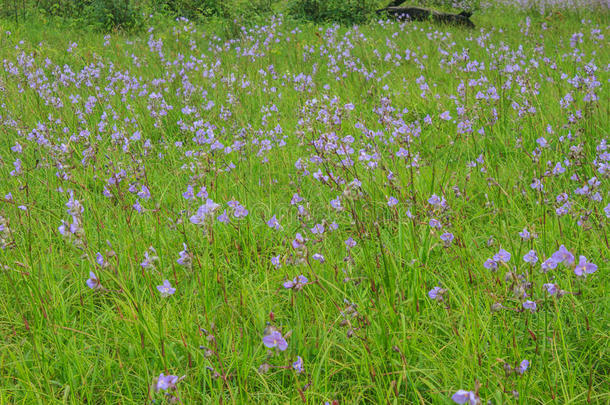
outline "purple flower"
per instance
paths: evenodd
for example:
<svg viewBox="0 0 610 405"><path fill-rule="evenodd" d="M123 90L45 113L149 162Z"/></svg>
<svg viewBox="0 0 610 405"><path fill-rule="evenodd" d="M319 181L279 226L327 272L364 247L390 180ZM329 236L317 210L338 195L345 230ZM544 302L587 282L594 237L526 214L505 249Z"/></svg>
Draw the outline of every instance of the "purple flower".
<svg viewBox="0 0 610 405"><path fill-rule="evenodd" d="M519 236L523 239L522 240L526 241L530 239L531 239L531 233L526 229L528 228L524 228L523 231L519 232Z"/></svg>
<svg viewBox="0 0 610 405"><path fill-rule="evenodd" d="M149 199L151 196L151 195L150 191L146 185L142 185L141 190L137 193L138 197L139 197L145 200Z"/></svg>
<svg viewBox="0 0 610 405"><path fill-rule="evenodd" d="M527 263L531 264L532 265L536 264L538 260L538 258L535 251L534 250L530 250L527 254L523 256L523 260Z"/></svg>
<svg viewBox="0 0 610 405"><path fill-rule="evenodd" d="M441 235L440 238L445 244L445 246L449 246L452 242L454 239L454 235L451 233L450 232L446 232Z"/></svg>
<svg viewBox="0 0 610 405"><path fill-rule="evenodd" d="M536 141L540 147L544 148L548 146L548 144L547 140L543 137L539 137Z"/></svg>
<svg viewBox="0 0 610 405"><path fill-rule="evenodd" d="M242 218L247 216L249 212L244 206L240 205L235 208L233 213L234 217L238 218Z"/></svg>
<svg viewBox="0 0 610 405"><path fill-rule="evenodd" d="M441 222L434 218L429 221L429 226L433 228L439 229L442 228Z"/></svg>
<svg viewBox="0 0 610 405"><path fill-rule="evenodd" d="M143 210L143 206L141 204L139 200L136 200L132 207L139 213L141 214Z"/></svg>
<svg viewBox="0 0 610 405"><path fill-rule="evenodd" d="M330 201L331 206L335 209L338 210L342 210L343 208L341 204L341 202L340 197L337 197L337 198Z"/></svg>
<svg viewBox="0 0 610 405"><path fill-rule="evenodd" d="M319 261L320 263L324 263L325 261L325 259L323 255L318 253L316 253L311 257L315 260Z"/></svg>
<svg viewBox="0 0 610 405"><path fill-rule="evenodd" d="M204 186L202 186L200 190L196 195L198 198L205 199L203 198L207 199L208 197L207 188Z"/></svg>
<svg viewBox="0 0 610 405"><path fill-rule="evenodd" d="M460 404L464 404L475 405L478 403L478 399L477 395L473 392L472 391L458 390L452 397L452 399L455 403Z"/></svg>
<svg viewBox="0 0 610 405"><path fill-rule="evenodd" d="M183 250L179 252L179 258L177 259L177 263L185 267L190 267L192 264L191 256L189 254L187 249L187 245L183 242Z"/></svg>
<svg viewBox="0 0 610 405"><path fill-rule="evenodd" d="M279 331L274 331L269 334L263 337L263 344L268 348L272 348L277 347L281 352L287 349L288 345L285 339L284 339Z"/></svg>
<svg viewBox="0 0 610 405"><path fill-rule="evenodd" d="M427 200L430 205L436 206L441 204L441 200L436 194L432 194L432 196Z"/></svg>
<svg viewBox="0 0 610 405"><path fill-rule="evenodd" d="M229 218L226 210L223 210L223 213L218 216L217 219L220 222L225 224L230 222L230 220Z"/></svg>
<svg viewBox="0 0 610 405"><path fill-rule="evenodd" d="M97 252L96 255L96 261L100 267L101 266L104 267L105 263L105 261L103 255L99 252Z"/></svg>
<svg viewBox="0 0 610 405"><path fill-rule="evenodd" d="M345 241L345 245L346 245L348 249L355 247L357 243L352 237L350 237Z"/></svg>
<svg viewBox="0 0 610 405"><path fill-rule="evenodd" d="M557 285L552 283L545 283L543 286L547 291L550 295L555 295L559 290Z"/></svg>
<svg viewBox="0 0 610 405"><path fill-rule="evenodd" d="M301 357L299 356L297 356L297 360L293 363L292 362L292 367L297 373L301 373L303 370L303 361Z"/></svg>
<svg viewBox="0 0 610 405"><path fill-rule="evenodd" d="M298 249L304 246L305 241L303 237L300 233L298 233L295 235L295 239L291 242L291 244L294 249Z"/></svg>
<svg viewBox="0 0 610 405"><path fill-rule="evenodd" d="M216 203L210 199L207 199L205 204L199 207L195 215L190 217L190 222L194 224L201 225L205 223L206 218L210 216L220 205Z"/></svg>
<svg viewBox="0 0 610 405"><path fill-rule="evenodd" d="M176 290L176 289L171 286L170 282L166 279L165 278L162 285L159 285L156 287L161 294L162 297L167 297L174 294Z"/></svg>
<svg viewBox="0 0 610 405"><path fill-rule="evenodd" d="M574 273L578 276L584 276L585 273L590 274L596 272L598 267L595 264L587 262L587 261L586 257L581 255L580 257L579 255L579 262L574 269Z"/></svg>
<svg viewBox="0 0 610 405"><path fill-rule="evenodd" d="M95 290L101 288L101 285L99 280L95 274L94 272L90 271L90 277L86 282L87 286L92 289Z"/></svg>
<svg viewBox="0 0 610 405"><path fill-rule="evenodd" d="M165 390L174 389L176 385L180 380L180 378L174 375L169 375L165 376L162 372L159 377L158 377L154 388L156 393L160 390Z"/></svg>
<svg viewBox="0 0 610 405"><path fill-rule="evenodd" d="M509 262L511 258L511 254L505 250L501 248L500 248L497 254L493 256L493 260L496 262L502 262L507 263Z"/></svg>
<svg viewBox="0 0 610 405"><path fill-rule="evenodd" d="M293 279L294 280L289 280L283 283L283 286L287 289L293 289L297 291L302 289L304 285L308 284L308 279L304 276L303 275L299 275L299 276Z"/></svg>
<svg viewBox="0 0 610 405"><path fill-rule="evenodd" d="M484 267L488 269L493 271L497 269L498 267L498 263L495 261L491 259L487 259L484 263Z"/></svg>
<svg viewBox="0 0 610 405"><path fill-rule="evenodd" d="M438 286L432 288L428 293L429 298L433 300L442 300L445 290Z"/></svg>
<svg viewBox="0 0 610 405"><path fill-rule="evenodd" d="M325 228L324 227L322 224L315 224L314 227L310 229L313 234L320 234L324 233Z"/></svg>
<svg viewBox="0 0 610 405"><path fill-rule="evenodd" d="M303 198L301 197L296 193L294 194L293 195L291 201L291 205L295 205L303 201Z"/></svg>
<svg viewBox="0 0 610 405"><path fill-rule="evenodd" d="M281 266L280 259L280 255L271 257L271 262L276 268L280 268Z"/></svg>
<svg viewBox="0 0 610 405"><path fill-rule="evenodd" d="M532 313L536 311L537 307L537 306L536 302L530 300L526 300L523 304L523 308L525 309L529 309Z"/></svg>
<svg viewBox="0 0 610 405"><path fill-rule="evenodd" d="M192 185L188 185L187 188L187 190L182 194L183 198L189 200L193 198L194 198L194 191Z"/></svg>
<svg viewBox="0 0 610 405"><path fill-rule="evenodd" d="M273 215L266 223L269 227L277 230L281 230L281 226L278 221L275 215Z"/></svg>
<svg viewBox="0 0 610 405"><path fill-rule="evenodd" d="M387 205L390 207L392 207L398 204L398 200L395 197L391 196L389 197L388 198Z"/></svg>
<svg viewBox="0 0 610 405"><path fill-rule="evenodd" d="M151 245L148 250L144 252L144 260L139 264L144 268L154 268L154 263L158 261L159 259L156 255L156 250Z"/></svg>
<svg viewBox="0 0 610 405"><path fill-rule="evenodd" d="M544 272L546 272L557 267L558 263L558 262L551 257L543 262L542 261L541 267Z"/></svg>
<svg viewBox="0 0 610 405"><path fill-rule="evenodd" d="M534 178L530 186L532 189L540 191L543 189L543 185L540 179L536 178Z"/></svg>
<svg viewBox="0 0 610 405"><path fill-rule="evenodd" d="M610 218L610 203L604 208L604 212L607 218Z"/></svg>
<svg viewBox="0 0 610 405"><path fill-rule="evenodd" d="M447 121L451 119L451 116L449 111L446 111L439 115L440 118Z"/></svg>
<svg viewBox="0 0 610 405"><path fill-rule="evenodd" d="M529 363L530 364L528 360L523 360L520 364L518 368L516 369L518 373L522 375L529 367Z"/></svg>
<svg viewBox="0 0 610 405"><path fill-rule="evenodd" d="M574 261L574 255L566 249L564 245L561 245L559 249L554 253L553 253L551 257L555 262L560 263L564 263L569 265L573 263Z"/></svg>

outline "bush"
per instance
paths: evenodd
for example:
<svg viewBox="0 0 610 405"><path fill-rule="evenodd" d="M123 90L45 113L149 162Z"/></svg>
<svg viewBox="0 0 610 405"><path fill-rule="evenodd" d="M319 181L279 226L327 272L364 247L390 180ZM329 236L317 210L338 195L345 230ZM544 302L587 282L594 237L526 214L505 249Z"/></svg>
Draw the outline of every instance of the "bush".
<svg viewBox="0 0 610 405"><path fill-rule="evenodd" d="M153 0L153 4L152 7L157 11L164 13L168 13L176 17L185 17L191 20L196 20L202 17L217 16L225 16L227 11L226 2L219 0Z"/></svg>
<svg viewBox="0 0 610 405"><path fill-rule="evenodd" d="M291 0L289 6L289 12L293 17L310 21L319 22L326 22L330 21L345 24L361 23L370 19L376 9L385 6L380 4L381 2L377 0Z"/></svg>
<svg viewBox="0 0 610 405"><path fill-rule="evenodd" d="M136 27L141 24L141 13L131 0L89 0L89 4L86 8L86 17L90 24L97 26L103 30L122 29L128 30Z"/></svg>

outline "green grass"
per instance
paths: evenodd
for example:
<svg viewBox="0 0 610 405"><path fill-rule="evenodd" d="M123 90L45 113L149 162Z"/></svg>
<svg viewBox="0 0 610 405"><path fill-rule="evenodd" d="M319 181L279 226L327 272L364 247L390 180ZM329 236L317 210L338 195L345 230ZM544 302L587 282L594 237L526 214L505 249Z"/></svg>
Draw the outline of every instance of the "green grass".
<svg viewBox="0 0 610 405"><path fill-rule="evenodd" d="M610 399L608 252L608 175L599 171L603 150L599 143L608 138L608 14L567 13L552 17L530 15L531 26L525 35L526 15L497 8L474 16L476 31L424 24L373 23L358 27L321 27L279 20L230 40L215 38L218 28L154 19L152 33L111 35L105 47L103 35L53 26L19 25L2 20L0 87L0 197L10 192L13 200L0 200L0 216L8 222L0 252L0 403L147 403L165 400L150 387L161 372L185 377L173 392L184 403L430 403L449 403L457 389L476 390L484 404L607 403ZM206 186L210 198L232 213L226 202L237 199L250 212L226 225L214 220L206 232L188 220L203 202L182 197L188 186ZM544 274L539 265L562 245L599 266L597 272L580 279L564 264ZM313 140L332 134L353 136L354 167L341 165L342 156L328 153L319 165L308 160L319 153ZM225 147L243 141L242 149L228 154L194 142L194 133L182 127L198 121L214 126L214 135ZM83 240L80 246L59 233L62 220L70 222L68 189L82 205ZM270 351L261 343L268 321L287 337L287 351ZM584 81L575 87L561 76L597 79L597 101L585 101ZM165 116L151 117L149 92L159 92L171 108ZM137 196L127 190L131 182L150 188L142 215L132 208ZM482 265L502 247L513 256L494 273ZM601 202L573 192L596 175ZM125 169L125 178L109 197L102 192L110 176ZM324 184L294 167L300 157L311 172L337 176ZM303 274L311 281L299 291L283 289L282 282ZM573 205L568 215L558 216L556 196L566 191ZM150 245L160 257L153 270L140 266ZM472 132L458 133L458 104L472 124ZM416 168L395 155L401 146L418 156ZM192 269L176 263L184 242L192 256ZM532 365L523 375L505 372L505 363L513 368L526 358ZM290 201L294 192L303 197L307 215L299 216ZM433 193L446 199L449 209L442 211L426 202ZM543 175L566 158L572 163L561 176ZM547 295L542 284L553 282L568 293L561 297ZM156 288L167 278L177 293L163 299ZM496 87L498 100L476 100L477 91ZM303 252L290 247L297 231L309 239ZM104 289L93 291L84 283L94 270ZM437 285L447 290L442 301L430 300L427 292ZM379 157L375 168L358 159L360 150ZM535 313L523 309L523 290L538 304ZM541 135L550 143L537 159L531 156ZM163 40L163 58L148 45L149 36ZM532 248L540 259L533 268L521 259ZM306 91L296 91L300 74L312 76ZM447 230L456 236L451 246L444 247L439 235ZM284 228L277 232L265 224L274 213ZM571 90L575 101L565 110L558 101ZM578 31L584 35L576 53L569 40ZM517 234L525 227L538 237L525 242ZM542 192L531 189L532 179L544 177ZM329 201L341 195L343 211L332 209ZM418 78L423 77L431 90L422 98ZM299 374L290 367L299 355L305 370ZM11 176L16 158L22 160L22 174ZM443 232L428 226L431 217L442 221ZM319 222L328 230L321 236L309 232ZM519 115L512 102L536 109ZM262 139L272 140L273 148L259 153ZM84 104L91 95L98 100L87 114ZM197 109L198 119L181 111L187 105ZM277 270L269 260L278 254L284 264ZM343 242L351 236L358 244L349 251ZM356 177L363 183L358 190L346 186ZM104 112L108 118L104 132L97 127ZM93 151L87 166L81 163L86 150ZM589 76L585 68L591 61L598 69ZM400 200L394 208L387 205L389 195ZM450 122L437 118L445 111L452 113ZM486 163L467 167L482 154ZM312 259L315 252L324 255L324 264ZM63 106L53 107L51 96L61 99ZM320 110L328 110L330 119L324 124ZM412 136L401 134L401 118ZM109 265L95 263L99 251ZM272 366L266 374L258 370L264 362ZM138 130L142 139L124 142ZM518 65L520 70L506 73L506 65ZM21 155L10 149L18 142L23 148ZM188 89L182 75L196 88L190 95ZM91 68L100 72L79 81ZM366 136L359 123L378 135ZM83 98L73 106L71 95ZM579 110L583 118L569 120ZM283 133L269 133L279 125Z"/></svg>

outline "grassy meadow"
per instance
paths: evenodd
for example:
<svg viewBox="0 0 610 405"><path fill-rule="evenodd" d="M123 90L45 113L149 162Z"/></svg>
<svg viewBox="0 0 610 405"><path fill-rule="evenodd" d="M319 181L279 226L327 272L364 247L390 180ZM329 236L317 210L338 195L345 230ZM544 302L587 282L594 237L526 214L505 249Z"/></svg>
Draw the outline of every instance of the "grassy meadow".
<svg viewBox="0 0 610 405"><path fill-rule="evenodd" d="M149 404L153 403L308 404L577 404L610 402L610 285L607 280L610 256L609 25L607 9L524 12L504 5L474 14L475 29L377 19L359 26L317 25L279 16L236 29L151 16L142 32L106 34L68 27L0 21L0 404Z"/></svg>

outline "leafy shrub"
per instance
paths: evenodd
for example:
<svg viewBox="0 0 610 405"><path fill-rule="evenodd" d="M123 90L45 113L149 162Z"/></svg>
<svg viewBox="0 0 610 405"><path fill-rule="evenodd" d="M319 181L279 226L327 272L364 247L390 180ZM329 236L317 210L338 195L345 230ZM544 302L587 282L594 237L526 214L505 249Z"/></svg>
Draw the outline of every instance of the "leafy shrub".
<svg viewBox="0 0 610 405"><path fill-rule="evenodd" d="M133 29L141 24L141 13L136 5L131 0L89 0L89 4L86 8L86 17L90 24L94 25L104 30L121 29Z"/></svg>
<svg viewBox="0 0 610 405"><path fill-rule="evenodd" d="M192 20L198 19L202 17L217 16L225 16L227 9L226 1L216 0L153 0L152 7L157 11L170 14L177 17L185 17Z"/></svg>
<svg viewBox="0 0 610 405"><path fill-rule="evenodd" d="M368 20L373 14L375 9L385 6L385 4L381 5L382 2L375 0L291 0L289 6L289 13L294 17L301 19L317 22L331 21L346 24L362 23Z"/></svg>

